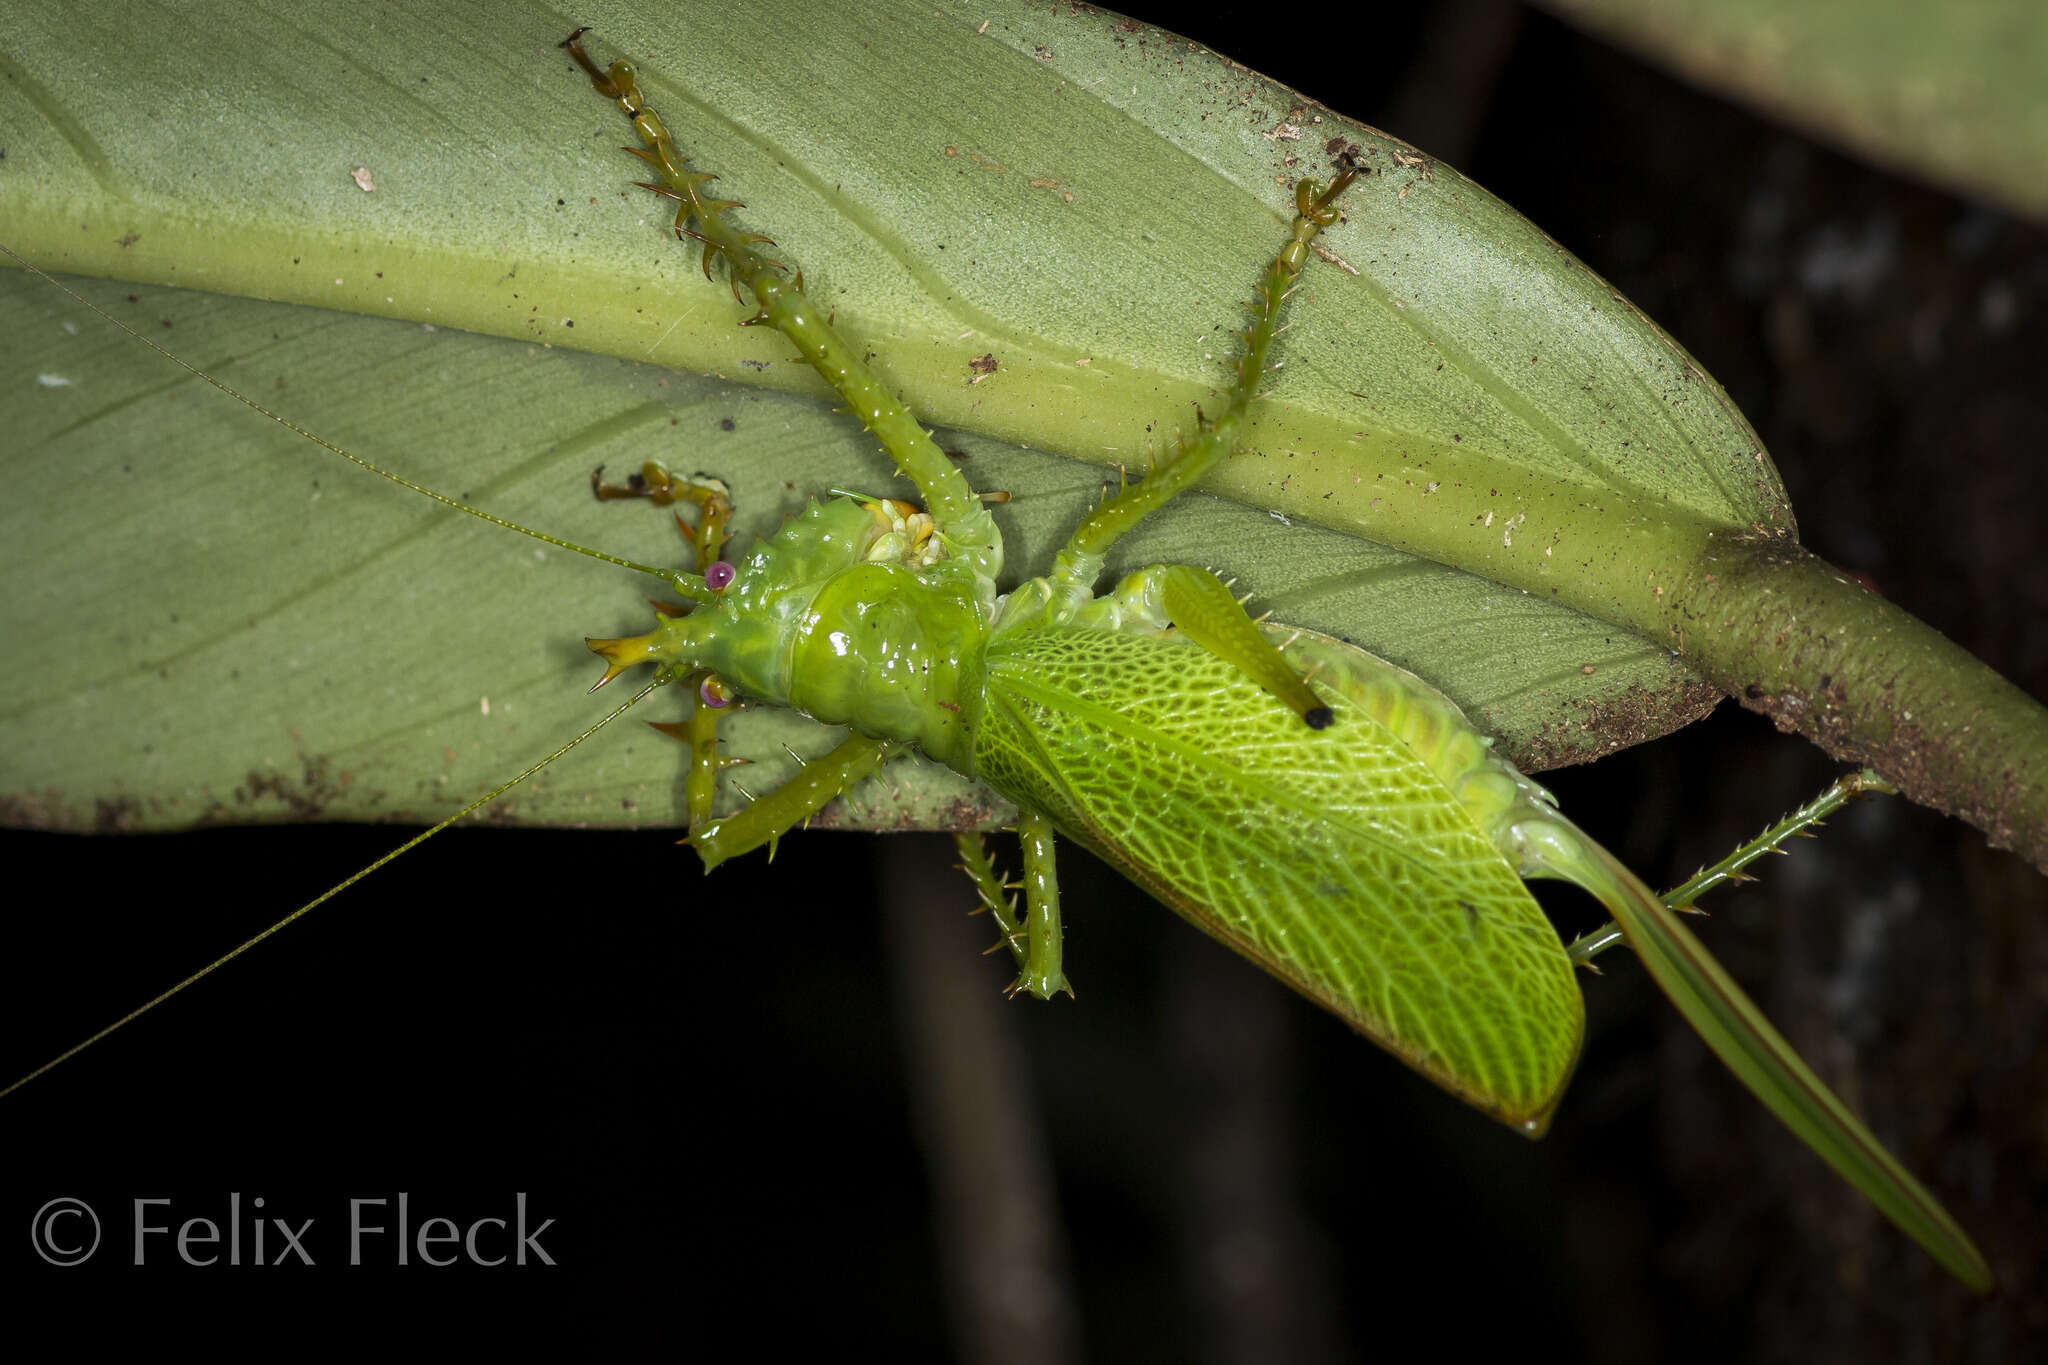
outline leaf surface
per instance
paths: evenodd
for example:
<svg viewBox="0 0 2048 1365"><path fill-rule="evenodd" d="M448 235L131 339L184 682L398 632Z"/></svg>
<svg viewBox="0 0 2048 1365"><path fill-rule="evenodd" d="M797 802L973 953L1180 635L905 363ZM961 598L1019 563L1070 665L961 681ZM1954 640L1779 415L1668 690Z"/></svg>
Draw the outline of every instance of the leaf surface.
<svg viewBox="0 0 2048 1365"><path fill-rule="evenodd" d="M1535 505L1788 528L1781 488L1744 421L1671 341L1534 228L1453 171L1181 40L1092 11L787 5L779 18L715 8L667 19L594 5L599 41L632 54L676 135L804 269L811 293L968 460L971 480L1017 494L1003 514L1015 571L1040 567L1109 476L1061 456L1138 466L1215 391L1243 295L1283 235L1292 178L1321 169L1326 136L1356 138L1378 171L1327 239L1340 264L1315 262L1246 452L1214 481L1226 499L1189 499L1129 541L1116 567L1185 560L1229 572L1278 616L1350 639L1432 679L1532 768L1587 757L1693 718L1712 694L1659 647L1493 578L1503 555L1550 566L1517 527ZM139 10L117 31L86 33L26 7L9 16L0 238L47 266L287 300L295 311L114 286L104 296L156 338L324 436L496 512L610 551L669 562L677 543L659 515L589 502L588 469L658 457L732 480L755 532L823 486L886 487L887 473L776 337L733 330L743 311L661 232L661 205L625 185L624 124L551 47L567 30L552 11L500 7L475 30L342 4L286 18L255 9L202 26ZM206 391L33 279L10 277L0 381L10 431L8 549L33 590L9 596L0 788L13 821L79 828L294 818L426 818L502 778L599 714L579 638L634 628L640 584L450 515L369 479ZM502 820L675 824L681 751L652 736L601 740L505 803ZM987 795L932 769L904 772L844 818L880 828L999 817ZM792 716L739 717L738 749L759 758L830 743Z"/></svg>

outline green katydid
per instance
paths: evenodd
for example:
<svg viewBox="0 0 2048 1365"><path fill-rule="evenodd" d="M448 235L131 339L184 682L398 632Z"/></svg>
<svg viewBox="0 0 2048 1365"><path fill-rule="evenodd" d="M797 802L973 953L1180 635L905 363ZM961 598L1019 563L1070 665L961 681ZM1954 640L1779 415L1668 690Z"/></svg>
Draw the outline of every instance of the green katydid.
<svg viewBox="0 0 2048 1365"><path fill-rule="evenodd" d="M1528 1115L1528 1110L1527 1112L1525 1108L1524 1111L1518 1111L1518 1114L1519 1113L1525 1117ZM1342 655L1336 655L1338 656L1340 660L1343 655Z"/></svg>
<svg viewBox="0 0 2048 1365"><path fill-rule="evenodd" d="M693 790L691 838L709 866L775 838L912 744L1017 800L1026 857L1024 924L1001 921L1020 968L1017 985L1042 999L1064 989L1053 833L1082 841L1207 931L1260 963L1477 1107L1533 1134L1543 1131L1576 1059L1583 1019L1570 973L1521 877L1551 876L1581 885L1613 914L1652 974L1714 1050L1787 1125L1965 1283L1988 1289L1990 1271L1962 1231L1811 1072L1657 896L1552 808L1547 795L1498 758L1450 700L1408 673L1338 641L1253 622L1214 574L1184 566L1148 567L1097 597L1107 547L1229 455L1267 365L1282 307L1359 168L1296 184L1294 231L1261 282L1225 403L1173 457L1092 512L1056 559L1054 573L998 596L1002 537L966 479L822 317L761 236L726 221L736 204L704 193L714 174L690 168L624 60L600 70L577 41L564 45L633 125L654 176L642 186L677 202L675 233L701 243L704 275L718 262L760 307L752 322L775 326L836 389L919 492L928 511L913 530L883 503L815 503L738 564L715 558L670 582L693 605L644 636L591 641L613 676L642 663L703 689L698 712L727 704L719 682L856 731L787 798L714 820L709 777ZM715 771L717 736L707 724L690 735L697 774Z"/></svg>
<svg viewBox="0 0 2048 1365"><path fill-rule="evenodd" d="M1658 898L1552 809L1546 794L1496 757L1449 700L1413 676L1336 640L1254 622L1213 573L1180 565L1141 569L1104 597L1094 592L1109 545L1229 455L1268 364L1283 305L1359 168L1346 163L1328 185L1297 184L1294 233L1261 282L1234 380L1221 406L1170 460L1104 502L1075 533L1051 574L999 595L1002 536L963 475L809 303L801 282L724 217L734 204L702 196L709 174L690 170L623 61L600 71L572 38L564 45L631 120L657 176L646 187L678 201L676 233L701 241L705 276L716 262L837 389L917 489L926 507L843 497L812 506L736 564L720 557L723 519L701 508L697 574L626 565L663 578L693 609L670 609L649 636L592 641L613 676L642 662L698 691L689 792L692 841L708 866L777 838L912 745L1018 801L1026 861L1024 922L1014 924L978 878L1019 964L1018 985L1043 998L1065 989L1052 836L1079 838L1209 932L1256 960L1476 1107L1531 1134L1543 1131L1573 1069L1584 1023L1568 957L1520 879L1544 875L1574 881L1603 901L1661 985L1711 1045L1787 1124L1962 1279L1983 1288L1990 1275L1962 1232L1803 1065ZM715 716L731 690L853 728L856 734L785 787L730 817L714 818Z"/></svg>

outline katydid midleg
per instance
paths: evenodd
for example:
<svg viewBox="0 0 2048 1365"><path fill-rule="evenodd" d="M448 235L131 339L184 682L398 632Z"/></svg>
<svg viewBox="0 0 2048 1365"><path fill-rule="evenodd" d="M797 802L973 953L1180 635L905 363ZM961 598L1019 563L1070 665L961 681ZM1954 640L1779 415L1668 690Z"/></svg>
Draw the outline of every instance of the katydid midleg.
<svg viewBox="0 0 2048 1365"><path fill-rule="evenodd" d="M1532 1105L1526 1096L1516 1102L1516 1107L1509 1107L1508 1112L1522 1121L1528 1121L1536 1116L1536 1105ZM1349 656L1338 653L1332 659L1342 659ZM1051 729L1051 726L1040 726L1040 729Z"/></svg>

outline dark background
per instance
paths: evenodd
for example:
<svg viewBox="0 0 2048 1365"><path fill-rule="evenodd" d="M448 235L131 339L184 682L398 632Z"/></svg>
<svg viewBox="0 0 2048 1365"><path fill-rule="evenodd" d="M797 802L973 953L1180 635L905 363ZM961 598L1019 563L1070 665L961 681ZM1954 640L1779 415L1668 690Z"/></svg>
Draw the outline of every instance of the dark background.
<svg viewBox="0 0 2048 1365"><path fill-rule="evenodd" d="M452 1343L744 1339L755 1350L1000 1358L1353 1359L1396 1349L1564 1353L1590 1360L2024 1360L2048 1351L2041 1214L2048 1183L2048 894L2039 875L1971 830L1892 799L1859 806L1748 889L1716 896L1707 940L1818 1068L1976 1235L2007 1289L1977 1304L1836 1181L1727 1077L1621 952L1588 982L1590 1039L1552 1135L1530 1145L1459 1106L1069 850L1063 862L1076 1002L1005 1005L946 840L813 835L706 880L670 836L466 831L438 840L131 1031L5 1102L4 1275L15 1304L140 1334L167 1300L213 1315L222 1335L388 1330L400 1306ZM2048 696L2048 594L2040 452L2048 447L2048 232L1871 167L1681 84L1536 12L1481 0L1303 31L1276 8L1155 17L1469 172L1619 286L1726 385L1778 459L1809 545L1946 631L2036 696ZM108 840L6 834L15 867L54 875L17 893L8 1050L38 1056L100 1024L397 841L392 830L341 827ZM1683 735L1547 779L1573 814L1653 882L1678 880L1828 782L1839 766L1731 704ZM179 1269L160 1244L150 1266L47 1271L20 1232L45 1198L86 1198L124 1251L131 1198L172 1198L172 1218L221 1216L231 1190L314 1228L315 1267ZM559 1267L489 1270L345 1265L348 1199L410 1195L418 1217L504 1217L522 1189ZM37 962L105 958L95 999L39 991ZM1569 896L1550 897L1569 933L1594 918Z"/></svg>

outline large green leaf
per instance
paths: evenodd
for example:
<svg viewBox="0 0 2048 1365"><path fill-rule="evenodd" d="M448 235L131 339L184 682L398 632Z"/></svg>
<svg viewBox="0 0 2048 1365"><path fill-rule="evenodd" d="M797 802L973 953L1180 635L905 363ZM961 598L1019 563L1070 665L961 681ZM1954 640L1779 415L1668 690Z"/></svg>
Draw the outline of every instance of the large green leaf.
<svg viewBox="0 0 2048 1365"><path fill-rule="evenodd" d="M631 53L680 140L730 185L919 412L954 429L975 482L1016 492L1005 516L1017 570L1041 565L1105 476L1003 440L1108 464L1139 462L1210 394L1245 292L1282 234L1291 177L1320 168L1324 138L1356 138L1376 169L1304 290L1249 452L1214 482L1240 503L1190 500L1126 546L1123 563L1191 559L1235 574L1280 616L1355 639L1442 684L1532 767L1584 757L1682 723L1712 695L1663 650L1492 576L1508 563L1540 587L1552 547L1515 536L1530 508L1568 506L1633 529L1670 522L1790 530L1781 490L1746 423L1668 339L1540 233L1460 176L1195 47L1092 11L789 6L779 22L715 6L672 21L596 4L597 39ZM640 558L673 558L673 533L649 512L595 506L580 489L591 465L659 457L731 478L756 530L823 485L881 486L887 474L775 337L734 331L742 311L660 232L660 205L624 185L623 126L554 50L560 16L498 8L474 31L341 5L298 16L216 11L206 26L144 10L117 32L87 34L27 8L8 17L0 238L48 267L291 300L299 309L115 287L99 296L183 355L350 448L527 523ZM617 633L645 613L627 576L473 525L347 468L212 394L34 279L11 279L0 376L9 427L9 650L0 682L0 787L15 821L68 827L441 813L595 717L579 635ZM644 732L566 761L502 808L504 819L674 823L678 754ZM985 798L943 774L911 769L852 818L881 826L959 822L992 813ZM742 752L816 743L790 717L743 716ZM675 378L647 360L742 380ZM880 70L945 72L945 80L876 79Z"/></svg>

